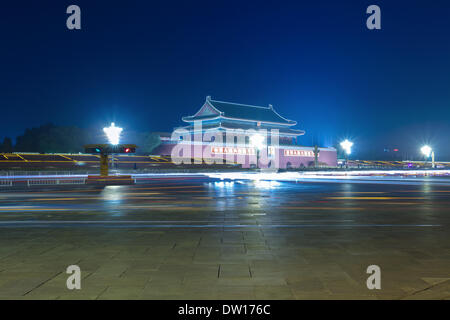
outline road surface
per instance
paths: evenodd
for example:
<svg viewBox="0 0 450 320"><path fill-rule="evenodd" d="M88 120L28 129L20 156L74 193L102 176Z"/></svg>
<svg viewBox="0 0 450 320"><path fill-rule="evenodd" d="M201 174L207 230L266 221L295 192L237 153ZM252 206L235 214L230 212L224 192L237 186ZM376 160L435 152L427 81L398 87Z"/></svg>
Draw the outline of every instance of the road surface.
<svg viewBox="0 0 450 320"><path fill-rule="evenodd" d="M0 193L0 299L294 299L450 299L450 179L425 177L411 182L391 179L385 183L379 182L334 180L301 182L195 179L186 178L149 181L141 185L100 187L90 186L43 187L11 189L3 188ZM66 268L70 265L79 265L82 275L81 290L68 290ZM375 264L381 268L381 289L369 290L366 285L367 267Z"/></svg>

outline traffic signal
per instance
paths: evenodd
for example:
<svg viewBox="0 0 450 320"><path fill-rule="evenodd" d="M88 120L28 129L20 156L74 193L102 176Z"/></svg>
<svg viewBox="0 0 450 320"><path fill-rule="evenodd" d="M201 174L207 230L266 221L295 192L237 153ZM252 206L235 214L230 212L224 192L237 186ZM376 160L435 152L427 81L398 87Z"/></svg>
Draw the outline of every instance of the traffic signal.
<svg viewBox="0 0 450 320"><path fill-rule="evenodd" d="M131 153L135 153L136 148L134 146L130 145L118 145L117 151L114 152L117 153L123 153L127 154Z"/></svg>
<svg viewBox="0 0 450 320"><path fill-rule="evenodd" d="M85 153L97 154L101 153L101 148L97 147L85 147Z"/></svg>
<svg viewBox="0 0 450 320"><path fill-rule="evenodd" d="M96 154L126 154L135 153L136 151L137 146L133 144L121 144L117 145L105 144L99 144L97 145L86 145L85 148L85 153Z"/></svg>

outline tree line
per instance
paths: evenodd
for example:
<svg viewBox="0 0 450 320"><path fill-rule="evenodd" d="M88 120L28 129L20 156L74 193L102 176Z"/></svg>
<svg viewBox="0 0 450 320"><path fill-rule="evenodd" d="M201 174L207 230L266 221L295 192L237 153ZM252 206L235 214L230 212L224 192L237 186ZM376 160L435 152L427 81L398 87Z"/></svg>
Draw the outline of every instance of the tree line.
<svg viewBox="0 0 450 320"><path fill-rule="evenodd" d="M90 129L85 129L74 126L58 126L50 123L32 128L27 128L23 134L16 137L15 145L10 137L5 137L0 144L0 153L23 152L52 153L73 153L84 152L83 146L87 144L96 143L106 143L106 138L101 131ZM124 143L133 143L138 145L137 153L144 154L150 154L160 143L160 139L158 134L149 132L135 132L131 131L126 133L127 139Z"/></svg>

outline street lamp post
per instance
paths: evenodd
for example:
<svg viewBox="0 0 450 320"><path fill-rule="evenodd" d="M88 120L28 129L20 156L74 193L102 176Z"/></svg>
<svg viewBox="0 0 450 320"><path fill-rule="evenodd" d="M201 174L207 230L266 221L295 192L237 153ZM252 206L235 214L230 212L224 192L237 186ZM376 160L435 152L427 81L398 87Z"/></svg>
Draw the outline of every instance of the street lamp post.
<svg viewBox="0 0 450 320"><path fill-rule="evenodd" d="M431 147L427 145L425 145L420 149L422 153L425 157L425 166L427 161L431 154L432 160L432 168L435 168L435 154Z"/></svg>
<svg viewBox="0 0 450 320"><path fill-rule="evenodd" d="M120 135L123 129L119 127L116 127L114 122L112 122L110 126L103 129L110 143L110 144L114 146L119 144L120 139ZM114 154L111 155L112 160L111 164L113 169L114 169Z"/></svg>
<svg viewBox="0 0 450 320"><path fill-rule="evenodd" d="M351 149L353 145L353 142L351 142L347 139L340 143L341 148L345 151L346 159L346 167L348 170L348 160L349 156L351 153Z"/></svg>
<svg viewBox="0 0 450 320"><path fill-rule="evenodd" d="M256 153L257 157L256 162L256 167L259 168L259 155L260 151L264 146L264 139L266 139L262 135L257 133L250 137L250 142L252 146L256 149Z"/></svg>
<svg viewBox="0 0 450 320"><path fill-rule="evenodd" d="M319 147L316 145L315 145L313 150L314 156L314 166L317 170L318 166L318 159L320 151Z"/></svg>
<svg viewBox="0 0 450 320"><path fill-rule="evenodd" d="M432 157L432 168L434 169L436 167L435 162L435 153L433 150L431 155Z"/></svg>

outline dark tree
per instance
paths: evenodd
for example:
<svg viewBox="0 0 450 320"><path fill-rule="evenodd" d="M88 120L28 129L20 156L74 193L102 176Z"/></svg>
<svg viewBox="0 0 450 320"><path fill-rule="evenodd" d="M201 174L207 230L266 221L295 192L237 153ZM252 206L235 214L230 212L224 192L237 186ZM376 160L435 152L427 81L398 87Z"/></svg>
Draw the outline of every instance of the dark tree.
<svg viewBox="0 0 450 320"><path fill-rule="evenodd" d="M143 137L141 144L139 146L139 152L145 154L151 154L152 151L161 144L160 135L156 133L145 133Z"/></svg>
<svg viewBox="0 0 450 320"><path fill-rule="evenodd" d="M13 152L13 147L11 138L7 137L5 137L2 144L0 144L0 151L5 153L9 153Z"/></svg>
<svg viewBox="0 0 450 320"><path fill-rule="evenodd" d="M26 129L25 133L17 138L17 142L15 148L16 152L28 152L51 153L74 153L83 151L83 146L88 139L89 133L85 130L75 127L56 126L52 124L47 124L36 128Z"/></svg>

